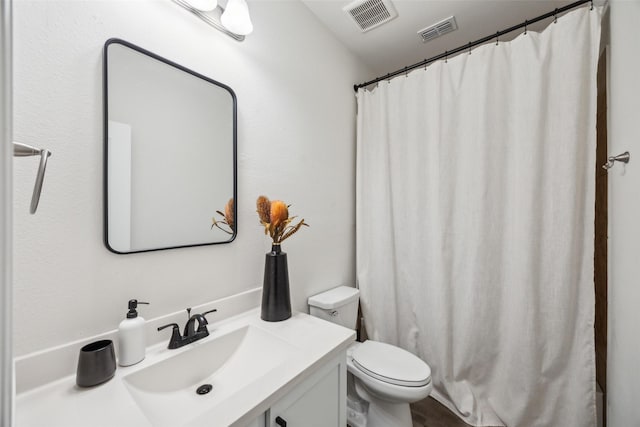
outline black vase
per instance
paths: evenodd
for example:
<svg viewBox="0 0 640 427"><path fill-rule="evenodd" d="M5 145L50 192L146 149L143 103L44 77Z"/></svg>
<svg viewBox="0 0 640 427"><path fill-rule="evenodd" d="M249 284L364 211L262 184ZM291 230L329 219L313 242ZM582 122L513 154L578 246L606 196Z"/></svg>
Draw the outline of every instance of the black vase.
<svg viewBox="0 0 640 427"><path fill-rule="evenodd" d="M267 253L265 259L265 269L263 287L261 317L263 320L272 322L285 320L291 317L291 307L289 285L287 261L287 257L286 253L282 252L279 244L274 244L270 253Z"/></svg>

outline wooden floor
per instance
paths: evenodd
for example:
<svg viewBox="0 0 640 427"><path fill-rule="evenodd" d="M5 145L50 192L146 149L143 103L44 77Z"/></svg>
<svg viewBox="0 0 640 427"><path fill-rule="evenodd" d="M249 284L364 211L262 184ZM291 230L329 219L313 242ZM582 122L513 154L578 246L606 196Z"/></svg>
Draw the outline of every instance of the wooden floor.
<svg viewBox="0 0 640 427"><path fill-rule="evenodd" d="M447 408L431 397L428 397L421 401L411 404L411 410L414 427L471 427L461 420Z"/></svg>
<svg viewBox="0 0 640 427"><path fill-rule="evenodd" d="M421 401L411 404L411 408L414 427L469 427L469 425L462 421L447 408L431 397L428 397Z"/></svg>

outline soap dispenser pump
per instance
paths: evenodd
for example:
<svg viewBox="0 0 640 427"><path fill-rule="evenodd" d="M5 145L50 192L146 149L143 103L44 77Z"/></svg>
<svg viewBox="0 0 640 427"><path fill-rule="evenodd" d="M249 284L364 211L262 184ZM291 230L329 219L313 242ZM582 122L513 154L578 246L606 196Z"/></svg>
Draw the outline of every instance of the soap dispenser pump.
<svg viewBox="0 0 640 427"><path fill-rule="evenodd" d="M128 311L124 320L119 324L118 335L118 354L119 352L118 362L120 366L129 366L138 363L144 359L146 346L145 337L145 322L144 318L138 315L137 308L138 304L150 304L147 302L140 302L134 299L128 301Z"/></svg>

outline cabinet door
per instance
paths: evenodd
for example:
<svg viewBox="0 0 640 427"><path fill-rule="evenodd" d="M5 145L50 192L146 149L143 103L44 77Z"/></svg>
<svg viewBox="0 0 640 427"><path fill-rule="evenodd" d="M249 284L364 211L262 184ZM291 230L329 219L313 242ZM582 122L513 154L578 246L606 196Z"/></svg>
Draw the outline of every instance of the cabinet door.
<svg viewBox="0 0 640 427"><path fill-rule="evenodd" d="M272 406L268 413L267 422L267 427L343 427L345 423L342 412L346 412L346 397L342 390L346 388L346 371L344 363L332 363L313 375L278 402Z"/></svg>
<svg viewBox="0 0 640 427"><path fill-rule="evenodd" d="M265 427L265 420L266 414L264 413L258 417L246 426L247 427Z"/></svg>

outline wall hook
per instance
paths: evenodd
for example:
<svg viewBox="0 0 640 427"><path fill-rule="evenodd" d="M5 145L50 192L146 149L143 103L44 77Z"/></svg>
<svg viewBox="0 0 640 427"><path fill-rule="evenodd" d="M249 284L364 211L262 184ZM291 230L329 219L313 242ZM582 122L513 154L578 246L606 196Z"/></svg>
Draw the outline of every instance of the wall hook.
<svg viewBox="0 0 640 427"><path fill-rule="evenodd" d="M615 162L621 162L625 164L629 163L630 159L630 153L627 151L623 153L616 156L612 156L608 157L608 161L604 166L603 164L603 169L608 170L614 166Z"/></svg>

